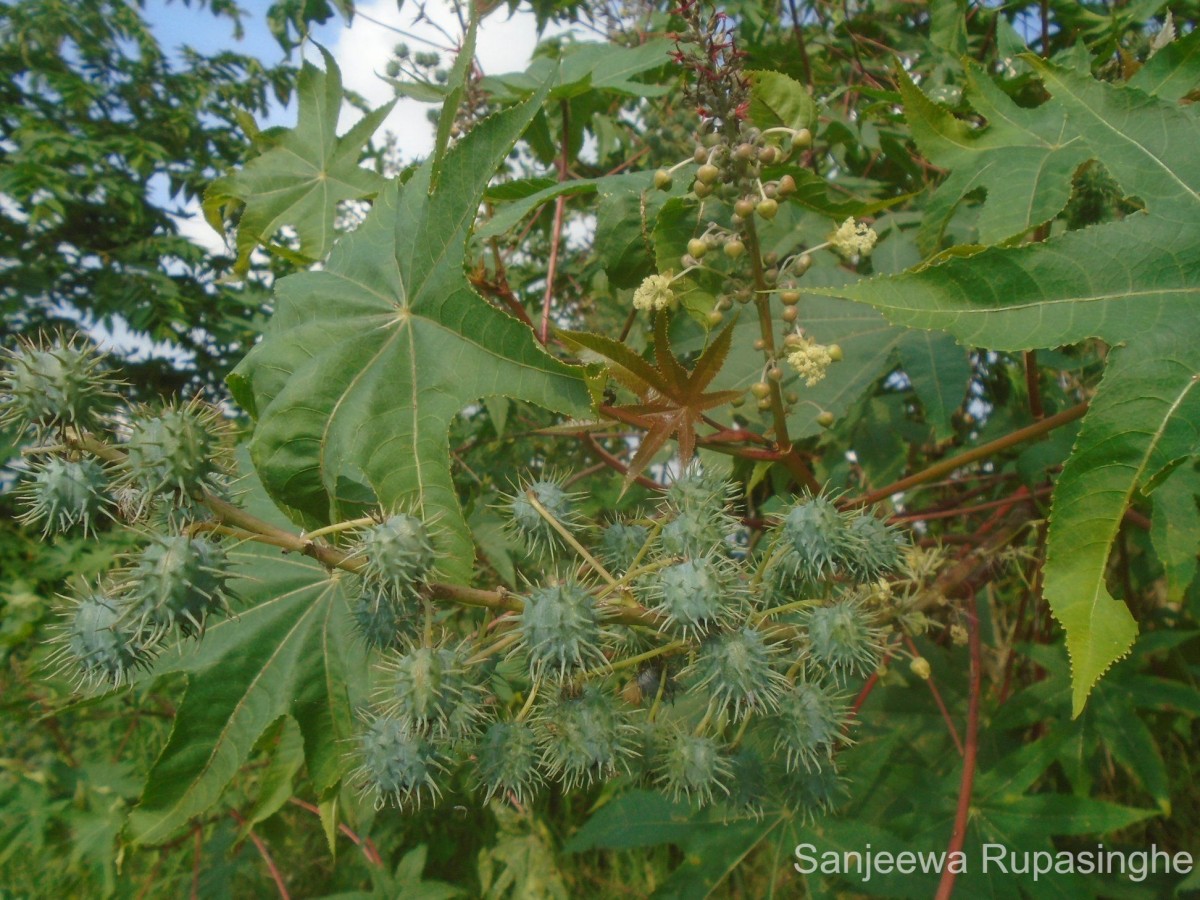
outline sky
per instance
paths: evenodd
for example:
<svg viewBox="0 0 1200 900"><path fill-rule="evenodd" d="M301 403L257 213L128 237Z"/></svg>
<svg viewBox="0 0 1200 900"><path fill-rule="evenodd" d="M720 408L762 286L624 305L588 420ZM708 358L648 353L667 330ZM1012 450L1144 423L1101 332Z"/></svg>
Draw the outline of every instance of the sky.
<svg viewBox="0 0 1200 900"><path fill-rule="evenodd" d="M396 43L405 42L413 52L436 49L419 38L445 48L448 39L428 22L415 22L419 8L411 2L398 5L396 0L368 0L356 4L356 15L349 26L339 17L315 27L311 38L331 51L342 71L344 87L361 95L374 108L394 98L393 88L381 78ZM228 49L255 56L272 65L285 57L265 23L266 0L247 0L242 5L248 14L243 22L245 33L241 41L235 40L233 24L199 7L160 2L147 5L146 15L165 50L172 52L185 44L205 53ZM524 70L539 39L534 14L523 8L510 16L503 7L483 20L478 33L476 56L485 74ZM400 152L405 162L426 155L432 146L433 132L426 115L431 105L404 98L399 100L382 128L397 135ZM181 232L214 252L224 249L220 236L204 221L195 202L179 220ZM426 16L454 36L460 31L448 0L427 0ZM266 125L295 125L295 103L275 110ZM348 129L361 114L347 106L339 123L339 133ZM311 43L304 48L304 57L320 64L321 54ZM545 36L562 32L550 25ZM443 54L443 66L451 65L449 54Z"/></svg>

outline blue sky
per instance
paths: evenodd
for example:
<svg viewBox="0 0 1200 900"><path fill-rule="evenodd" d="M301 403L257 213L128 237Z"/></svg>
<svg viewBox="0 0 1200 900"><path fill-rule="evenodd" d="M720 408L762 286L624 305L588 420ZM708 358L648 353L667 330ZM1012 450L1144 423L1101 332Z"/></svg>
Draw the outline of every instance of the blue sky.
<svg viewBox="0 0 1200 900"><path fill-rule="evenodd" d="M393 99L392 88L380 79L395 44L404 40L414 51L431 48L394 31L399 28L444 45L447 39L428 23L414 23L418 8L410 3L398 9L396 0L361 0L356 5L362 15L356 15L350 27L338 16L313 29L312 38L331 51L341 68L345 87L365 97L372 106L379 106ZM185 44L207 54L229 48L273 64L285 58L265 22L266 0L244 1L243 38L236 41L233 23L195 5L151 0L144 12L164 48L172 53ZM478 35L476 55L485 73L493 74L524 69L538 40L533 14L523 9L510 17L503 8L485 19ZM397 134L402 155L408 160L425 155L432 145L432 129L426 117L429 105L401 99L383 127ZM180 229L192 239L215 250L220 247L218 236L208 227L193 204ZM427 15L454 35L458 29L447 0L429 0L426 6ZM264 125L294 125L294 107L275 109ZM343 131L351 125L359 113L347 107L339 127ZM305 57L319 62L319 54L311 45L304 50Z"/></svg>

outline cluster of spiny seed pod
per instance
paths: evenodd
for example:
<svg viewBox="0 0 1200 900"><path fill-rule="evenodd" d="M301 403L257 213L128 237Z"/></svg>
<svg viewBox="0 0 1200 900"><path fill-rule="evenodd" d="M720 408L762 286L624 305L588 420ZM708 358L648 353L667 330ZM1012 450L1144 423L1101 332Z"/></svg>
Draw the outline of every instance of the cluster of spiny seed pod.
<svg viewBox="0 0 1200 900"><path fill-rule="evenodd" d="M553 477L526 481L505 503L512 532L525 542L544 575L511 599L508 611L454 638L430 628L429 593L423 589L428 538L414 518L404 540L379 548L364 577L364 594L400 597L412 623L389 642L380 639L373 616L358 616L366 641L384 649L377 687L358 742L356 782L377 804L418 805L463 785L459 770L479 796L524 803L554 784L569 790L616 777L658 788L671 798L697 805L717 804L730 815L756 814L781 803L807 815L832 805L840 791L835 754L848 741L850 682L875 670L896 610L887 608L889 580L901 569L907 549L901 533L864 511L839 509L827 496L800 497L785 508L748 551L731 485L692 469L669 485L658 508L641 517L596 525L578 515L575 497ZM358 544L369 560L375 532Z"/></svg>
<svg viewBox="0 0 1200 900"><path fill-rule="evenodd" d="M20 520L49 534L75 531L91 536L106 522L139 527L142 545L118 569L78 589L67 612L55 656L63 670L73 670L80 684L117 686L128 682L137 670L149 666L160 647L173 638L200 636L209 618L228 610L229 597L226 552L222 544L191 528L204 492L222 492L227 475L227 428L220 412L199 400L156 409L142 408L117 414L118 384L107 370L101 354L85 340L59 337L23 343L6 352L0 376L0 422L34 441L28 453L32 461L17 492L24 507Z"/></svg>
<svg viewBox="0 0 1200 900"><path fill-rule="evenodd" d="M639 517L599 525L585 520L561 480L545 477L522 484L505 503L510 527L538 568L537 580L518 593L487 593L492 605L482 623L446 615L440 599L455 599L457 587L437 584L438 528L413 511L397 511L327 527L346 551L338 561L360 589L347 612L369 650L380 655L375 688L355 746L357 783L378 801L413 807L469 783L481 798L525 803L553 785L572 790L619 776L697 805L719 804L731 815L758 813L778 802L808 814L831 805L839 791L836 751L849 740L847 696L852 682L875 669L890 626L905 615L890 586L907 554L901 534L866 511L841 509L826 496L803 496L781 510L748 543L732 485L691 468L666 488L660 506ZM105 519L140 529L141 544L118 569L76 591L55 655L84 685L127 684L170 641L200 637L211 617L229 611L231 575L219 524L208 515L227 487L228 433L220 413L199 401L119 413L99 356L86 345L59 339L10 351L0 378L0 417L34 439L24 486L26 520L47 530L94 532Z"/></svg>

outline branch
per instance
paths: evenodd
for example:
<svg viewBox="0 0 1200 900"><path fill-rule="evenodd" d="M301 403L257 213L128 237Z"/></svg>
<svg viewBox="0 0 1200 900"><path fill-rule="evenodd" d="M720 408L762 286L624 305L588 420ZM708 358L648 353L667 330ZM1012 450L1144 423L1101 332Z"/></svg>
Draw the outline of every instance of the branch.
<svg viewBox="0 0 1200 900"><path fill-rule="evenodd" d="M904 478L854 499L847 500L840 504L844 508L869 505L924 482L948 474L961 467L1044 434L1081 417L1087 412L1089 405L1085 402L1005 436L937 463L913 475Z"/></svg>
<svg viewBox="0 0 1200 900"><path fill-rule="evenodd" d="M561 193L555 200L555 211L551 235L551 243L539 336L541 342L544 346L549 339L550 315L560 250L566 195ZM558 178L559 184L568 180L569 153L569 106L567 100L561 101L562 121L561 155L558 164Z"/></svg>
<svg viewBox="0 0 1200 900"><path fill-rule="evenodd" d="M970 805L978 748L979 709L981 689L981 670L982 666L980 638L973 594L964 612L968 621L970 657L970 688L965 753L955 821L948 848L947 859L962 851L969 822ZM949 866L943 870L935 900L950 900L957 874L957 867Z"/></svg>
<svg viewBox="0 0 1200 900"><path fill-rule="evenodd" d="M290 900L290 896L287 890L285 882L268 849L265 844L252 829L248 829L248 834L264 861L277 887L279 895L283 900ZM240 826L244 825L246 820L235 810L230 809L230 815Z"/></svg>

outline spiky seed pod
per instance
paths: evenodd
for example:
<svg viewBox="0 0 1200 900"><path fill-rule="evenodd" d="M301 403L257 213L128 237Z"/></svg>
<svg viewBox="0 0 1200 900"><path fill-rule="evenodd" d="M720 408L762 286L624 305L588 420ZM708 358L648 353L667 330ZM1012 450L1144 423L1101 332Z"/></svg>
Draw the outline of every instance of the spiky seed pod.
<svg viewBox="0 0 1200 900"><path fill-rule="evenodd" d="M629 773L638 731L629 721L628 713L619 707L616 700L593 685L587 685L577 697L558 696L544 706L536 724L544 767L567 788L585 787L596 781L611 777L622 771Z"/></svg>
<svg viewBox="0 0 1200 900"><path fill-rule="evenodd" d="M691 668L697 687L708 692L710 707L719 712L727 713L739 720L752 710L773 711L777 706L780 694L787 683L783 675L772 668L772 652L759 631L748 626L739 630L711 637L702 645Z"/></svg>
<svg viewBox="0 0 1200 900"><path fill-rule="evenodd" d="M358 553L366 558L361 574L366 581L393 592L397 597L411 596L433 567L435 554L427 529L421 519L405 514L397 514L377 524L362 530Z"/></svg>
<svg viewBox="0 0 1200 900"><path fill-rule="evenodd" d="M185 637L202 634L209 616L228 609L229 601L227 556L222 546L208 539L179 536L157 537L140 552L126 574L122 587L122 621L159 639L174 627Z"/></svg>
<svg viewBox="0 0 1200 900"><path fill-rule="evenodd" d="M902 531L888 524L869 512L864 512L849 520L849 530L853 537L858 550L848 564L856 578L861 581L871 581L896 570L900 566L906 541Z"/></svg>
<svg viewBox="0 0 1200 900"><path fill-rule="evenodd" d="M806 822L813 822L818 816L830 813L846 793L844 781L839 777L833 762L828 761L810 770L794 770L781 773L776 786L777 796L783 798L786 805L801 815Z"/></svg>
<svg viewBox="0 0 1200 900"><path fill-rule="evenodd" d="M549 521L543 516L530 500L531 494L552 517L569 530L573 530L577 524L573 496L565 490L559 482L550 478L544 478L520 485L507 504L512 528L531 548L539 550L551 550L562 546L562 537Z"/></svg>
<svg viewBox="0 0 1200 900"><path fill-rule="evenodd" d="M732 524L731 518L723 513L696 509L682 512L664 526L660 533L660 545L663 552L669 556L688 558L708 554L723 546Z"/></svg>
<svg viewBox="0 0 1200 900"><path fill-rule="evenodd" d="M136 485L129 483L118 483L112 490L111 494L118 518L126 524L136 524L145 520L150 512L153 505L153 497Z"/></svg>
<svg viewBox="0 0 1200 900"><path fill-rule="evenodd" d="M476 745L477 768L476 773L478 788L485 792L485 803L497 795L514 797L518 803L527 803L536 793L544 781L539 769L540 754L532 727L524 722L510 721L498 721L491 724Z"/></svg>
<svg viewBox="0 0 1200 900"><path fill-rule="evenodd" d="M653 582L651 597L655 600L654 611L662 615L670 626L681 631L684 637L699 637L718 625L728 622L736 614L742 611L743 598L733 585L733 580L714 555L708 555L690 559L662 569Z"/></svg>
<svg viewBox="0 0 1200 900"><path fill-rule="evenodd" d="M657 783L662 790L675 801L688 801L700 806L710 805L716 795L729 796L733 769L720 744L712 737L675 730L668 734L660 755L660 763Z"/></svg>
<svg viewBox="0 0 1200 900"><path fill-rule="evenodd" d="M351 605L351 613L356 630L368 648L382 650L400 649L407 640L415 640L418 621L412 609L390 591L373 586L364 585L363 589Z"/></svg>
<svg viewBox="0 0 1200 900"><path fill-rule="evenodd" d="M720 477L703 473L698 467L693 465L668 486L665 496L667 505L676 512L696 511L710 513L722 513L733 499L734 488L731 483Z"/></svg>
<svg viewBox="0 0 1200 900"><path fill-rule="evenodd" d="M26 525L41 525L43 535L66 532L79 524L85 536L95 532L96 519L112 504L106 495L107 479L101 465L92 459L73 461L51 457L34 470L33 477L21 487L21 497L27 509L18 517Z"/></svg>
<svg viewBox="0 0 1200 900"><path fill-rule="evenodd" d="M649 537L649 530L641 525L616 522L605 527L600 539L599 554L603 563L612 570L618 572L625 572L642 549Z"/></svg>
<svg viewBox="0 0 1200 900"><path fill-rule="evenodd" d="M787 513L779 529L779 543L781 552L777 565L804 581L817 582L846 570L859 553L860 541L850 530L841 514L829 499L818 495L800 502Z"/></svg>
<svg viewBox="0 0 1200 900"><path fill-rule="evenodd" d="M116 687L129 682L138 669L147 668L153 660L153 652L145 634L122 621L120 597L113 589L96 586L85 589L69 613L68 622L57 640L61 645L53 659L64 669L73 668L77 669L79 686L96 687L103 684Z"/></svg>
<svg viewBox="0 0 1200 900"><path fill-rule="evenodd" d="M465 657L457 648L412 646L385 658L381 666L386 678L376 697L378 707L384 715L399 722L408 730L415 734L455 738L463 737L473 730L481 713L480 695L482 690L472 679L465 663Z"/></svg>
<svg viewBox="0 0 1200 900"><path fill-rule="evenodd" d="M106 375L101 354L88 342L78 339L64 340L61 336L50 340L24 341L15 349L6 351L5 367L0 373L0 425L15 427L19 432L52 426L72 426L82 430L90 430L102 423L116 396L116 383Z"/></svg>
<svg viewBox="0 0 1200 900"><path fill-rule="evenodd" d="M882 649L884 631L875 625L873 615L860 601L849 599L805 611L801 621L807 629L811 657L838 679L853 675L863 675L874 669Z"/></svg>
<svg viewBox="0 0 1200 900"><path fill-rule="evenodd" d="M165 409L156 415L146 414L135 417L127 445L126 478L149 494L158 494L176 490L187 497L197 491L218 489L228 466L224 437L228 427L217 409L198 401L193 401L184 405Z"/></svg>
<svg viewBox="0 0 1200 900"><path fill-rule="evenodd" d="M792 770L801 767L810 770L822 766L821 758L831 761L835 747L844 741L842 727L848 711L843 698L824 686L809 682L798 682L782 695L777 714L772 720L776 733L775 750L785 755L787 767Z"/></svg>
<svg viewBox="0 0 1200 900"><path fill-rule="evenodd" d="M365 729L358 739L358 757L361 763L352 776L364 795L373 794L376 809L389 802L396 807L419 808L424 801L437 802L441 793L436 778L447 771L447 758L427 739L410 731L400 720L386 716L373 716L368 719Z"/></svg>
<svg viewBox="0 0 1200 900"><path fill-rule="evenodd" d="M530 594L517 618L522 637L522 645L528 656L531 674L565 679L572 673L589 666L604 666L608 662L601 649L605 633L599 622L593 596L581 585L573 580L536 588Z"/></svg>
<svg viewBox="0 0 1200 900"><path fill-rule="evenodd" d="M759 819L764 813L764 808L770 797L766 776L768 765L761 755L755 750L743 744L729 760L731 773L727 783L729 787L729 794L726 802L732 813L747 813Z"/></svg>

